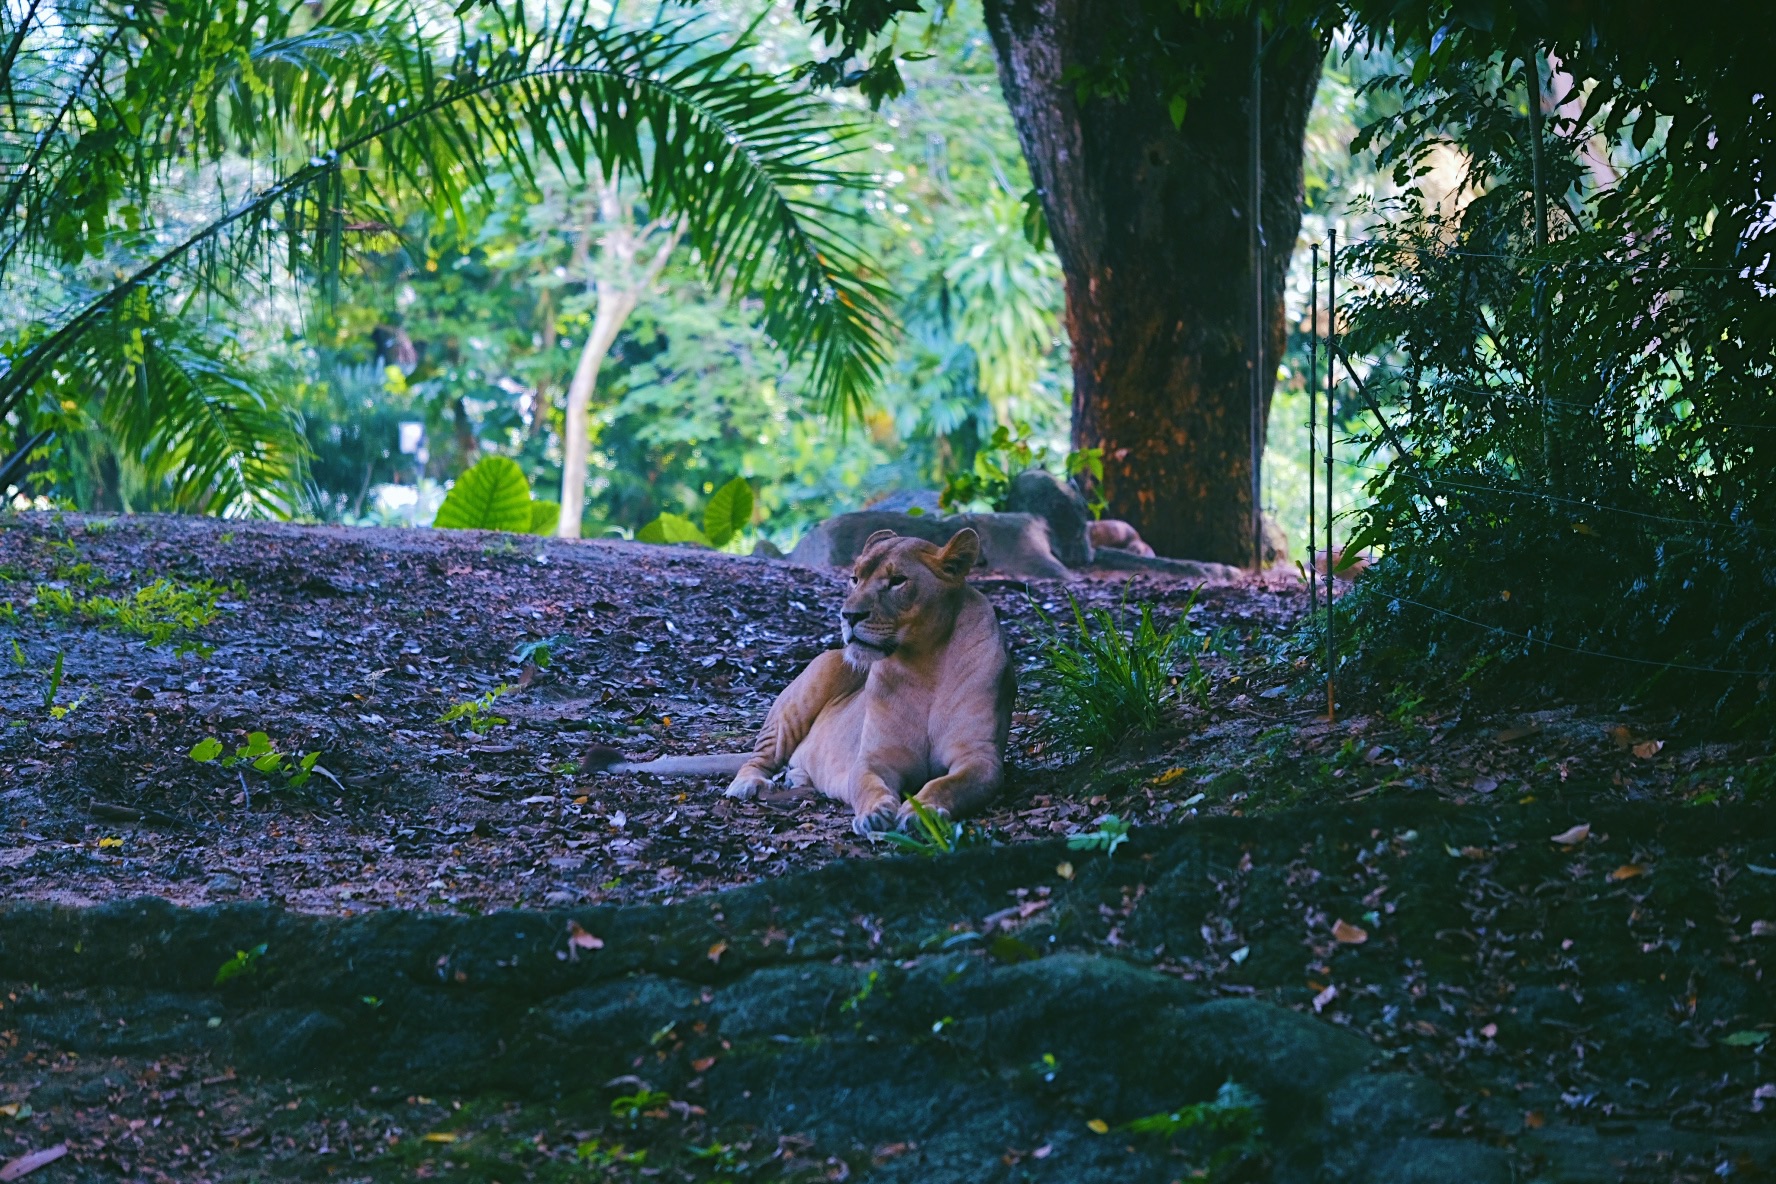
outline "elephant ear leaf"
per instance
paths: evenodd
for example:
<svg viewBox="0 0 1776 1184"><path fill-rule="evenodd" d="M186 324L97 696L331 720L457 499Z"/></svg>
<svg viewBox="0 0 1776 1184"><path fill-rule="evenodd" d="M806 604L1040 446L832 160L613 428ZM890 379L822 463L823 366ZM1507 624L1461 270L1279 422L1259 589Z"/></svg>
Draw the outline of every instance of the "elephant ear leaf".
<svg viewBox="0 0 1776 1184"><path fill-rule="evenodd" d="M531 495L528 481L515 461L507 457L488 456L459 477L441 505L433 524L440 529L472 529L529 532L532 525Z"/></svg>
<svg viewBox="0 0 1776 1184"><path fill-rule="evenodd" d="M536 535L553 535L557 529L560 513L560 506L557 501L538 499L530 502L530 518L529 533Z"/></svg>
<svg viewBox="0 0 1776 1184"><path fill-rule="evenodd" d="M742 477L735 477L716 491L707 504L704 515L704 532L710 544L718 548L723 547L750 523L753 510L753 494L750 486Z"/></svg>
<svg viewBox="0 0 1776 1184"><path fill-rule="evenodd" d="M708 545L709 541L695 523L685 517L667 512L660 515L639 529L634 536L636 541L657 544L692 543Z"/></svg>

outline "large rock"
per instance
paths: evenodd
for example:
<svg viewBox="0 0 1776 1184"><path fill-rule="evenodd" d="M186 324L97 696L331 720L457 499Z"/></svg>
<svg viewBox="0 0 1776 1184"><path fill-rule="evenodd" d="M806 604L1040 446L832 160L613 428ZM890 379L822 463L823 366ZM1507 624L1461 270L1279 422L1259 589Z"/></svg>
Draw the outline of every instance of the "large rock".
<svg viewBox="0 0 1776 1184"><path fill-rule="evenodd" d="M982 540L980 568L1020 578L1066 579L1071 574L1050 549L1048 529L1042 520L1028 514L998 513L937 516L878 511L864 511L838 515L815 526L790 553L789 561L808 567L851 567L871 535L884 528L903 536L925 539L940 546L965 527L974 529Z"/></svg>
<svg viewBox="0 0 1776 1184"><path fill-rule="evenodd" d="M1087 534L1091 520L1084 497L1073 485L1042 469L1029 469L1014 478L1008 491L1006 509L1011 512L1032 514L1046 522L1051 549L1056 558L1069 567L1080 568L1089 565L1093 558L1093 546Z"/></svg>

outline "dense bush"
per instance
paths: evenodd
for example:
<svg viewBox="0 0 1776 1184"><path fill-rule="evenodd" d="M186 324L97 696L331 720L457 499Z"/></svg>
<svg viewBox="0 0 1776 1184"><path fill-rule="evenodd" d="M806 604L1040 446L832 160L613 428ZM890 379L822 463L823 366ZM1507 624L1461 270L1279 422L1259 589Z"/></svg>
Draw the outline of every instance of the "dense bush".
<svg viewBox="0 0 1776 1184"><path fill-rule="evenodd" d="M1356 279L1342 339L1386 419L1367 445L1379 464L1355 540L1387 552L1347 609L1362 630L1351 640L1370 675L1394 677L1425 661L1519 684L1609 676L1617 686L1705 700L1732 715L1768 699L1776 654L1776 405L1776 311L1762 276L1769 259L1768 188L1758 161L1772 135L1771 107L1731 65L1700 74L1693 57L1650 64L1596 48L1568 56L1569 75L1540 63L1548 117L1538 134L1529 109L1538 52L1513 53L1480 37L1419 59L1418 74L1375 82L1398 92L1402 107L1359 137L1393 167L1405 194L1379 231L1348 254ZM1433 193L1437 163L1460 167L1460 187Z"/></svg>

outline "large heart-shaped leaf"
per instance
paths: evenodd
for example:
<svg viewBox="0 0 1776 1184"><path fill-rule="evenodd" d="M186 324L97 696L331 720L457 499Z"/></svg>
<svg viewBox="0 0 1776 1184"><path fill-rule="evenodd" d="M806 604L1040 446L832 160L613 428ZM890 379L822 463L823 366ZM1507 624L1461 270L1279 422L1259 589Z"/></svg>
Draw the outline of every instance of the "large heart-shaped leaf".
<svg viewBox="0 0 1776 1184"><path fill-rule="evenodd" d="M636 541L657 544L690 543L708 545L709 541L695 523L680 515L662 512L657 518L640 528L635 535Z"/></svg>
<svg viewBox="0 0 1776 1184"><path fill-rule="evenodd" d="M529 532L533 523L529 482L516 462L506 457L490 455L462 474L441 505L433 525L443 529L473 529Z"/></svg>
<svg viewBox="0 0 1776 1184"><path fill-rule="evenodd" d="M750 524L753 508L753 494L750 486L742 477L736 477L717 490L706 505L704 516L704 532L710 544L718 548L724 546L737 534Z"/></svg>

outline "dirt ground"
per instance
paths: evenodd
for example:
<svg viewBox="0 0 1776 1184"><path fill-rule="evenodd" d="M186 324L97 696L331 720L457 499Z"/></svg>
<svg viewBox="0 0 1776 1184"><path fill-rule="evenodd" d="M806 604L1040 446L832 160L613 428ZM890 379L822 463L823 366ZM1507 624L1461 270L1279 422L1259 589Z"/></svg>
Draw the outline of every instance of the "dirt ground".
<svg viewBox="0 0 1776 1184"><path fill-rule="evenodd" d="M1065 1180L1194 1178L1178 1147L1107 1157L1088 1124L1212 1089L1237 1049L1210 1054L1136 1099L1106 1076L1060 1093L1042 1082L1045 1049L1071 1065L1141 1056L1142 1034L1080 1017L1149 1014L1160 981L1173 1009L1249 1000L1287 1042L1345 1033L1404 1085L1379 1102L1329 1102L1215 1179L1768 1179L1776 1140L1769 951L1776 943L1776 847L1765 748L1619 703L1474 705L1455 689L1423 701L1403 691L1347 701L1329 723L1313 660L1292 633L1307 605L1299 581L1282 573L1199 590L1180 580L1089 577L1067 585L981 580L1010 636L1026 693L1039 682L1038 646L1072 594L1089 606L1153 604L1163 624L1190 605L1203 677L1159 734L1083 756L1043 748L1034 694L1019 697L1007 791L973 826L982 846L949 860L916 861L853 835L841 806L787 792L736 804L714 783L579 773L579 755L599 742L640 754L744 749L776 691L834 639L840 575L677 548L447 532L313 528L182 519L17 515L0 527L0 1160L67 1145L41 1179L678 1179ZM460 1015L448 980L435 927L397 940L400 925L473 926L452 942L493 945L516 908L546 911L550 972L646 945L624 974L662 975L646 1014L599 1038L623 1058L569 1086L421 1068L433 1050L504 1035L468 1060L497 1065L542 1008L598 1011L577 979L501 988ZM863 1066L916 1095L926 1081L1001 1082L1000 1116L970 1132L985 1160L933 1157L945 1117L933 1106L839 1136L790 1114L814 1086L783 1084L784 1056L830 1046L822 1088L851 1089L843 1066ZM1127 850L1108 859L1063 844L1108 812L1134 823ZM1376 1132L1454 1156L1437 1177L1385 1166ZM142 952L143 934L177 930L196 929L167 968ZM954 1031L996 1013L1003 1021L958 1070ZM229 767L191 755L211 737L226 758L258 731L272 749ZM357 986L344 968L398 947L402 970ZM789 971L820 980L811 1013L772 984ZM931 985L969 973L991 986L970 1003ZM1014 1020L1029 990L1078 1004ZM732 1015L789 1017L748 1044ZM181 914L115 914L139 896L173 901ZM283 1031L324 1033L268 1066ZM863 1007L878 980L909 1008ZM233 951L245 962L240 983L211 982Z"/></svg>
<svg viewBox="0 0 1776 1184"><path fill-rule="evenodd" d="M786 791L749 804L722 799L717 782L579 774L578 759L595 742L642 754L744 750L775 694L807 660L834 643L841 575L675 548L450 532L309 528L200 520L21 515L0 526L0 601L14 661L0 661L0 886L10 898L77 904L148 892L180 903L262 899L302 911L344 914L393 907L454 911L682 897L885 849L853 836L840 806ZM1679 744L1669 722L1554 705L1529 713L1355 714L1328 725L1320 688L1282 641L1306 606L1298 579L1279 575L1197 592L1191 622L1216 646L1201 656L1207 703L1187 701L1172 731L1073 765L1032 743L1033 703L1019 702L1007 792L977 826L1001 842L1068 833L1109 811L1140 824L1314 802L1425 795L1484 804L1558 792L1578 781L1625 800L1732 794L1745 754L1728 745ZM1184 580L1098 576L1065 585L984 579L1030 690L1043 613L1064 619L1069 592L1091 607L1152 602L1166 624L1194 592ZM215 619L156 643L88 606L95 597L123 600L159 580L215 590ZM298 789L282 773L193 761L191 749L214 736L228 755L256 731L291 757L318 753L316 772ZM449 710L505 687L482 717L439 722ZM546 641L546 668L525 660L520 647ZM63 673L53 704L44 699L58 661Z"/></svg>

